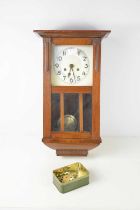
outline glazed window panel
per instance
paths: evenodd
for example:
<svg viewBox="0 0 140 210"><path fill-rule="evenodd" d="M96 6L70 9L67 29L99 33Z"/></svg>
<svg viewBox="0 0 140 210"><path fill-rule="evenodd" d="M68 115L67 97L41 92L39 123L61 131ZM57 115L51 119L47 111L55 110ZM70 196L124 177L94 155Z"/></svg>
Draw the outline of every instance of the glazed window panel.
<svg viewBox="0 0 140 210"><path fill-rule="evenodd" d="M90 132L92 128L92 99L91 94L83 94L83 127L84 131L88 131Z"/></svg>
<svg viewBox="0 0 140 210"><path fill-rule="evenodd" d="M65 93L64 96L64 131L79 131L79 94L77 93Z"/></svg>
<svg viewBox="0 0 140 210"><path fill-rule="evenodd" d="M53 94L52 93L51 100L51 106L52 104L51 109L51 127L52 131L60 131L60 123L59 125L60 117L60 94L55 94L57 93Z"/></svg>

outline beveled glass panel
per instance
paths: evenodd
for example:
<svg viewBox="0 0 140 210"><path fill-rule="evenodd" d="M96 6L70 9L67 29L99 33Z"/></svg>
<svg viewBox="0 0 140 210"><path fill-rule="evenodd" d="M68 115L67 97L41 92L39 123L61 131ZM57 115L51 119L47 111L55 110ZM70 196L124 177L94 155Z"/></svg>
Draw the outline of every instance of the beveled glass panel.
<svg viewBox="0 0 140 210"><path fill-rule="evenodd" d="M92 99L91 94L83 94L83 130L86 131L91 131L92 127Z"/></svg>
<svg viewBox="0 0 140 210"><path fill-rule="evenodd" d="M57 93L53 94L52 93L51 102L51 127L52 131L59 131L60 129L59 121L60 119L60 94L55 94Z"/></svg>
<svg viewBox="0 0 140 210"><path fill-rule="evenodd" d="M65 93L64 96L64 131L79 131L79 94L75 93Z"/></svg>

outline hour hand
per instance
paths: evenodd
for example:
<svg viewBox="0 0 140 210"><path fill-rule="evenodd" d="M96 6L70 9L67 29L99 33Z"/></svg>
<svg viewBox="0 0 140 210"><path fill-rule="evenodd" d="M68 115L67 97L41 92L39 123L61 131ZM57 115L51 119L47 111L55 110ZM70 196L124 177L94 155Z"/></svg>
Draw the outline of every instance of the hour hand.
<svg viewBox="0 0 140 210"><path fill-rule="evenodd" d="M71 75L71 70L73 70L74 64L70 64L69 66L70 68L70 72L69 70L68 77L72 76Z"/></svg>
<svg viewBox="0 0 140 210"><path fill-rule="evenodd" d="M69 65L71 70L72 69L74 68L74 64L71 64Z"/></svg>
<svg viewBox="0 0 140 210"><path fill-rule="evenodd" d="M68 74L68 77L72 76L71 75L70 71Z"/></svg>

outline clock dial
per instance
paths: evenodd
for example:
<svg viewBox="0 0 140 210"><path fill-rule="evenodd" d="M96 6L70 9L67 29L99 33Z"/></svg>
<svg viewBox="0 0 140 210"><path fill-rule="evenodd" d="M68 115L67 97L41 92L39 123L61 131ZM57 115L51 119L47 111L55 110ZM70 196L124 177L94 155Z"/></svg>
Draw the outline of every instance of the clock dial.
<svg viewBox="0 0 140 210"><path fill-rule="evenodd" d="M84 51L80 49L74 47L70 47L63 50L57 55L54 61L54 69L56 74L60 79L66 83L71 84L79 83L82 80L88 75L90 66L88 57Z"/></svg>
<svg viewBox="0 0 140 210"><path fill-rule="evenodd" d="M54 47L54 52L52 64L52 85L73 86L83 85L84 86L88 85L92 85L92 80L91 82L92 76L92 63L91 56L93 52L92 47L90 46L66 46L60 47L56 46L58 47Z"/></svg>

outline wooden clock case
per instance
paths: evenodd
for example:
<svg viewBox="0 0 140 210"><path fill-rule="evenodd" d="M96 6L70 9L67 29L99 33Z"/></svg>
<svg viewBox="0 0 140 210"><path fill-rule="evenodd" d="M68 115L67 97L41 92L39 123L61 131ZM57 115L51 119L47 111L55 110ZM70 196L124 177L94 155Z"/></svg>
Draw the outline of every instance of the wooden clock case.
<svg viewBox="0 0 140 210"><path fill-rule="evenodd" d="M37 33L43 38L43 137L42 141L49 147L55 150L57 155L66 156L85 156L88 154L88 150L92 149L101 143L100 130L100 80L101 58L101 42L102 38L107 36L111 31L107 30L33 30ZM51 86L51 63L52 49L52 45L93 45L93 86ZM79 93L79 121L80 127L79 132L64 132L64 93ZM53 132L51 129L51 93L60 93L60 116L61 120L59 132ZM84 93L90 93L92 98L92 125L91 132L83 132L83 107L82 94Z"/></svg>

